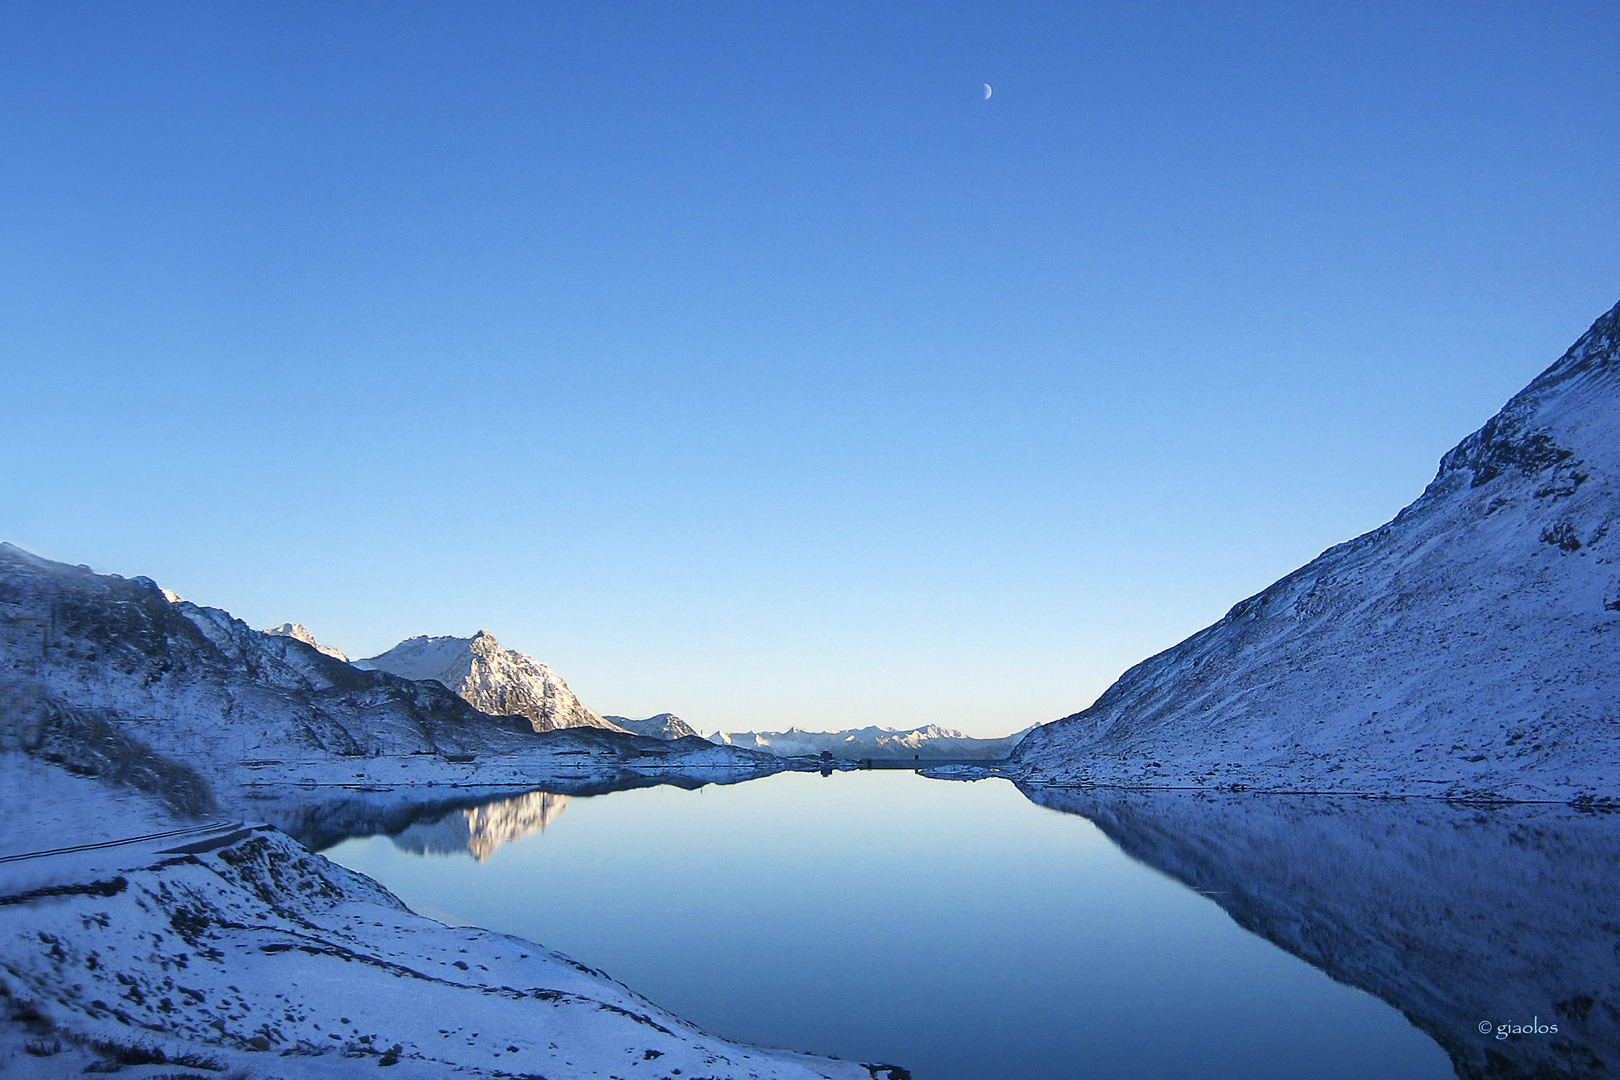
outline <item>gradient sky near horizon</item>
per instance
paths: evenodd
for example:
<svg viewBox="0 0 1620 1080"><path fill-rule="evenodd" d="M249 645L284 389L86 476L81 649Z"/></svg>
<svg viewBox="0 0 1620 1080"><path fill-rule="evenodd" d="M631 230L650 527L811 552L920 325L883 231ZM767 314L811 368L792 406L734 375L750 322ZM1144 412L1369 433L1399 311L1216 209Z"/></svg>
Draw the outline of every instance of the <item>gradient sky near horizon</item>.
<svg viewBox="0 0 1620 1080"><path fill-rule="evenodd" d="M553 665L597 711L639 716L674 710L703 730L938 723L989 736L1076 711L1133 663L1177 641L1325 548L1386 521L1431 479L1436 462L1620 298L1619 8L1611 3L600 3L7 3L0 22L0 536L44 556L158 582L263 627L292 619L361 657L418 633L467 635L481 628Z"/></svg>

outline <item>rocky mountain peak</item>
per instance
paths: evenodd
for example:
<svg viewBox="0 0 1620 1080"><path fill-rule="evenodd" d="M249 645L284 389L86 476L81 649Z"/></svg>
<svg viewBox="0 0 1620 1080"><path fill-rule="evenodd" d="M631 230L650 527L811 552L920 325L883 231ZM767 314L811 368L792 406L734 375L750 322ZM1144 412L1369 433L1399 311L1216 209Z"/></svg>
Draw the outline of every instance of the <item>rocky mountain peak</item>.
<svg viewBox="0 0 1620 1080"><path fill-rule="evenodd" d="M276 637L284 637L299 641L334 659L347 662L348 658L341 650L320 644L310 630L302 624L288 622L277 627L261 630L264 634ZM173 602L180 602L177 597Z"/></svg>
<svg viewBox="0 0 1620 1080"><path fill-rule="evenodd" d="M471 638L420 636L406 640L385 653L355 663L358 667L388 672L411 680L437 680L484 713L526 717L536 732L573 727L591 727L619 731L625 730L582 705L563 679L545 664L519 651L505 649L489 630L481 630Z"/></svg>

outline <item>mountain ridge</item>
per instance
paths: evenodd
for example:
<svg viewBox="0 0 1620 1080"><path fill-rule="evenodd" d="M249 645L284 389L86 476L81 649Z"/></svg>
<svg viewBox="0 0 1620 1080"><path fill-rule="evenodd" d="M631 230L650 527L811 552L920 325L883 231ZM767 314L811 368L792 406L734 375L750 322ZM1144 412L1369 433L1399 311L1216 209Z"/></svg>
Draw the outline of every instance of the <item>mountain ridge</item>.
<svg viewBox="0 0 1620 1080"><path fill-rule="evenodd" d="M484 713L438 681L418 681L345 663L297 637L256 631L228 612L187 602L147 578L97 574L88 567L65 565L0 542L0 668L11 691L50 707L95 713L141 745L199 770L224 804L279 788L283 802L321 806L320 784L416 788L436 784L536 787L549 783L586 787L648 778L648 782L731 782L788 768L772 755L715 746L699 739L657 740L606 727L569 727L537 733L529 716Z"/></svg>

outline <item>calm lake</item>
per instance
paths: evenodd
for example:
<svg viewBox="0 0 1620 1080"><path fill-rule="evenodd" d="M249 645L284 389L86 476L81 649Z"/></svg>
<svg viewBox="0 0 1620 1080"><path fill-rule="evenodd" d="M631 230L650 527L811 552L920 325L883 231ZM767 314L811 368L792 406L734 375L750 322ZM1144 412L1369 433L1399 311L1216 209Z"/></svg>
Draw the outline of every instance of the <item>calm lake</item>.
<svg viewBox="0 0 1620 1080"><path fill-rule="evenodd" d="M1060 1077L1398 1080L1454 1076L1447 1054L1390 1005L1344 984L1236 924L1216 901L1127 856L1086 818L1035 805L1008 782L943 783L900 771L818 774L788 773L732 786L646 788L590 797L532 795L417 823L397 836L346 840L325 854L382 882L421 914L521 935L603 970L655 1002L725 1038L910 1067L918 1080Z"/></svg>

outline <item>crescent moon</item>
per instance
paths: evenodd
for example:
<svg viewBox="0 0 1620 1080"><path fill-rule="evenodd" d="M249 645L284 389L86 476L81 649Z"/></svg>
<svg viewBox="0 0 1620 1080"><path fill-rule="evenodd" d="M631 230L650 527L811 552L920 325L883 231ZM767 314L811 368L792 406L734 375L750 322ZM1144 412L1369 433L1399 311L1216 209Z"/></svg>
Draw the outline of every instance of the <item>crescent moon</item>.
<svg viewBox="0 0 1620 1080"><path fill-rule="evenodd" d="M983 85L983 99L988 100L992 97L992 87L987 83Z"/></svg>

